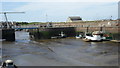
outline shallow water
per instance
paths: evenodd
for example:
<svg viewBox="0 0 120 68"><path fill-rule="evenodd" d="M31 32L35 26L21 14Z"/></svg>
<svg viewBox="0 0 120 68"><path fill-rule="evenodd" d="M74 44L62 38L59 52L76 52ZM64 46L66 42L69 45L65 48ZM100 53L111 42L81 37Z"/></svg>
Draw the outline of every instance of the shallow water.
<svg viewBox="0 0 120 68"><path fill-rule="evenodd" d="M29 38L29 33L27 32L16 32L16 41L14 42L3 42L2 45L2 51L3 61L7 59L12 59L14 61L16 65L21 66L117 66L118 64L118 43L114 43L106 41L102 42L84 42L83 40L79 39L70 38L62 39L57 39L45 40L31 41Z"/></svg>

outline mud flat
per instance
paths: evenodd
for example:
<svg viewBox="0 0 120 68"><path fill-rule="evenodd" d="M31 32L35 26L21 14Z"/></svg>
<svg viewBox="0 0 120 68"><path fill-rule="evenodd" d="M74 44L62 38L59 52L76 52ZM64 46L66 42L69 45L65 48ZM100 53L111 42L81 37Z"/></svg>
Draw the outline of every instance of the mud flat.
<svg viewBox="0 0 120 68"><path fill-rule="evenodd" d="M56 39L48 40L43 42L38 40L39 41L32 41L28 38L29 33L25 32L21 32L19 37L17 34L18 39L14 42L4 42L2 43L3 47L2 46L3 56L3 60L10 59L12 59L18 67L19 66L118 66L118 45L119 44L106 41L102 42L84 42L83 40L79 39L68 38L64 39ZM17 33L19 33L18 31ZM22 35L24 36L21 36Z"/></svg>

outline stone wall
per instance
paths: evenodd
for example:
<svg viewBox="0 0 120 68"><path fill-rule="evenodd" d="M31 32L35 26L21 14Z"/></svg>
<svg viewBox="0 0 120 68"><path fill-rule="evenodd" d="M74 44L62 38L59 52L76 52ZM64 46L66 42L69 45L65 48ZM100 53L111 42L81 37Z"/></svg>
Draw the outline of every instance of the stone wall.
<svg viewBox="0 0 120 68"><path fill-rule="evenodd" d="M89 32L98 31L102 31L112 33L118 33L120 31L120 27L76 27L76 31L85 32Z"/></svg>
<svg viewBox="0 0 120 68"><path fill-rule="evenodd" d="M118 21L95 21L91 22L93 21L87 22L88 21L84 21L80 22L70 22L64 23L66 22L62 23L52 23L53 27L89 27L87 26L92 27L114 27L118 26Z"/></svg>
<svg viewBox="0 0 120 68"><path fill-rule="evenodd" d="M15 41L15 30L13 29L0 29L0 32L2 32L2 36L1 34L2 38L1 36L0 39L5 39L7 41Z"/></svg>
<svg viewBox="0 0 120 68"><path fill-rule="evenodd" d="M60 36L58 35L62 32L68 37L72 37L76 35L76 32L74 27L57 27L55 28L45 28L31 29L29 30L30 34L30 38L33 39L50 39L51 37Z"/></svg>

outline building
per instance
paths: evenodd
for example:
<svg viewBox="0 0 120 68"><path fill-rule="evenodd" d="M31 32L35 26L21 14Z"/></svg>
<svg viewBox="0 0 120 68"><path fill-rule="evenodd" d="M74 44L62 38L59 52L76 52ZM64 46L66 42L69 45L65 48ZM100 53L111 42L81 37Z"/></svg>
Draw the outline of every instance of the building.
<svg viewBox="0 0 120 68"><path fill-rule="evenodd" d="M82 21L82 18L78 16L71 16L73 17L68 17L66 22L78 22Z"/></svg>

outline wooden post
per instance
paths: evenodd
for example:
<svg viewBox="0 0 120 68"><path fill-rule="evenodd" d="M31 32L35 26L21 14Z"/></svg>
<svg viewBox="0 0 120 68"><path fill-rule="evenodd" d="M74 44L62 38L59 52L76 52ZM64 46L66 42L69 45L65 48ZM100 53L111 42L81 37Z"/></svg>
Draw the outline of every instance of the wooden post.
<svg viewBox="0 0 120 68"><path fill-rule="evenodd" d="M89 28L88 26L86 32L89 32Z"/></svg>
<svg viewBox="0 0 120 68"><path fill-rule="evenodd" d="M104 30L103 29L103 27L100 27L100 31Z"/></svg>

